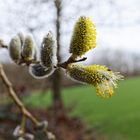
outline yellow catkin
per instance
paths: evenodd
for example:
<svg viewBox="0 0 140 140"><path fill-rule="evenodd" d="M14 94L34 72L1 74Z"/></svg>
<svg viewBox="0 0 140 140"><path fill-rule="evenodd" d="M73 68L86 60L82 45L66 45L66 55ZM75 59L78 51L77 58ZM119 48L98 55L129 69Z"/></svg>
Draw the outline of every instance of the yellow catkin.
<svg viewBox="0 0 140 140"><path fill-rule="evenodd" d="M69 64L67 68L67 72L68 76L75 80L79 82L86 83L95 86L97 95L102 97L105 98L111 97L113 94L113 87L116 87L117 85L117 83L115 83L123 77L118 73L115 73L110 70L105 66L98 65L94 65L86 66L74 64Z"/></svg>
<svg viewBox="0 0 140 140"><path fill-rule="evenodd" d="M80 19L76 22L74 29L71 41L70 46L69 52L73 54L74 57L82 56L83 55L88 51L91 49L96 47L96 30L95 26L92 21L89 17L82 16L82 17L78 18Z"/></svg>

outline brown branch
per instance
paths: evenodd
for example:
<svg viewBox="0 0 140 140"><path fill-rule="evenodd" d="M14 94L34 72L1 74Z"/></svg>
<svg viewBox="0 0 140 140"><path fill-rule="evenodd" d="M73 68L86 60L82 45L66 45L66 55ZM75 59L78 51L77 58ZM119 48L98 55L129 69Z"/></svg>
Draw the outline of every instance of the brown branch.
<svg viewBox="0 0 140 140"><path fill-rule="evenodd" d="M56 66L59 67L61 67L65 69L66 69L69 64L71 63L75 63L79 62L84 61L88 58L86 57L84 57L78 60L75 60L71 55L68 60L62 63L60 63Z"/></svg>
<svg viewBox="0 0 140 140"><path fill-rule="evenodd" d="M39 125L39 121L37 121L37 119L33 117L30 113L25 107L23 103L21 101L17 96L15 92L11 83L7 77L3 69L3 67L4 66L0 65L0 76L3 82L4 83L8 90L8 92L11 97L22 113L23 114L31 120L35 125Z"/></svg>
<svg viewBox="0 0 140 140"><path fill-rule="evenodd" d="M11 83L7 77L5 73L2 65L0 63L0 76L3 82L7 88L9 95L15 103L20 110L23 116L24 116L31 120L33 124L37 127L38 127L42 124L28 111L22 102L18 97L16 93L13 88L12 84ZM46 135L47 133L48 138L51 132L48 132L46 128L45 131ZM55 140L55 137L52 137L54 136L52 133L52 135L51 134L52 138L50 138L51 140Z"/></svg>

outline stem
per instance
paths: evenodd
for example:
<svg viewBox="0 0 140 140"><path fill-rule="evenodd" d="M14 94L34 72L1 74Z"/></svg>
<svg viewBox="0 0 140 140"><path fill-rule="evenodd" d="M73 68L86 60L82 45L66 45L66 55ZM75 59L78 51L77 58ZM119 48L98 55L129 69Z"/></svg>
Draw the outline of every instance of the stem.
<svg viewBox="0 0 140 140"><path fill-rule="evenodd" d="M25 132L25 126L26 120L26 116L22 114L21 129L19 130L22 132L20 132L22 136Z"/></svg>
<svg viewBox="0 0 140 140"><path fill-rule="evenodd" d="M8 90L9 95L13 100L20 110L22 114L30 119L35 125L39 125L39 121L27 110L22 102L18 97L15 92L11 83L7 77L3 69L3 67L0 63L0 76L3 82L7 88Z"/></svg>
<svg viewBox="0 0 140 140"><path fill-rule="evenodd" d="M57 65L58 67L62 67L62 68L66 69L67 67L70 63L75 63L79 62L84 61L88 58L86 57L84 57L78 60L75 60L71 55L68 60L64 62Z"/></svg>
<svg viewBox="0 0 140 140"><path fill-rule="evenodd" d="M5 73L2 65L0 63L0 76L3 82L7 88L9 95L15 103L20 110L23 116L21 117L25 118L23 119L21 120L25 122L25 121L24 119L26 118L30 119L32 122L36 127L40 126L40 122L28 111L22 102L18 97L16 93L13 88L12 84L11 83L7 77ZM47 128L45 131L46 134L51 133L47 131ZM23 124L22 125L23 127Z"/></svg>

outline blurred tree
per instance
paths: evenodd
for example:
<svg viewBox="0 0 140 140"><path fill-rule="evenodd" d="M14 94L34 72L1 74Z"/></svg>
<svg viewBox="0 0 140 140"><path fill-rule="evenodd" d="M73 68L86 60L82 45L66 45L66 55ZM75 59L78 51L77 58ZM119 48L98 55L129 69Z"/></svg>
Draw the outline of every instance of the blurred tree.
<svg viewBox="0 0 140 140"><path fill-rule="evenodd" d="M52 85L53 103L54 106L56 111L54 112L57 112L57 110L62 108L63 106L63 104L61 94L61 72L59 67L54 73L52 77ZM60 19L61 21L61 7L62 9L61 5L61 3L62 5L61 0L54 0L55 5L56 9L56 31L57 47L57 55L58 63L61 62L60 49L60 44L61 46L60 42L61 34L60 30L61 26Z"/></svg>

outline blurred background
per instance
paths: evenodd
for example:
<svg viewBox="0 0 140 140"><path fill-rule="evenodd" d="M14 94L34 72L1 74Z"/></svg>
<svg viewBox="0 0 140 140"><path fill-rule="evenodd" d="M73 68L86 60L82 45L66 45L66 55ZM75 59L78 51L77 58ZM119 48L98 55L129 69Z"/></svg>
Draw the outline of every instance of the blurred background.
<svg viewBox="0 0 140 140"><path fill-rule="evenodd" d="M79 17L84 15L91 17L96 26L97 32L97 47L86 54L88 59L84 62L85 65L94 64L100 64L108 66L112 70L121 72L125 76L125 80L120 82L114 96L110 99L106 100L96 97L94 88L90 86L76 83L66 77L64 71L57 71L49 78L41 80L34 79L29 73L27 67L23 66L18 66L13 63L10 58L7 49L0 49L0 63L2 63L5 71L13 86L18 95L33 114L38 117L49 120L50 129L55 133L59 140L131 140L140 140L140 112L139 110L140 104L139 100L140 96L140 75L140 38L140 0L80 0L2 0L0 2L0 37L8 44L11 38L19 32L32 35L39 49L43 37L51 30L55 34L59 48L59 61L63 62L70 56L69 51L69 46L74 24ZM7 93L7 90L0 79L0 140L12 140L12 133L14 129L20 122L20 115L18 110L9 97ZM30 125L27 121L27 129L31 131ZM36 139L44 139L37 134Z"/></svg>

